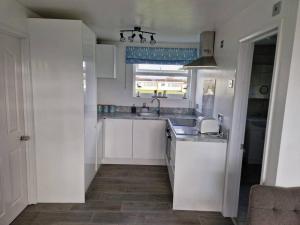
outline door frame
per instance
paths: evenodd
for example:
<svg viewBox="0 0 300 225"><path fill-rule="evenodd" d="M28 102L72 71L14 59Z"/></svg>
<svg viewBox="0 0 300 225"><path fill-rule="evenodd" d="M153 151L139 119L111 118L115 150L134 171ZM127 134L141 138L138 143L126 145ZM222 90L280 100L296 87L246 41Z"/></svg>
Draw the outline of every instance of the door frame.
<svg viewBox="0 0 300 225"><path fill-rule="evenodd" d="M271 122L273 118L275 102L275 98L277 91L275 87L277 86L279 73L279 61L281 50L283 27L283 20L278 23L275 23L263 28L244 37L239 40L239 50L237 62L237 68L235 84L235 91L233 105L233 114L231 131L229 137L227 159L223 205L223 209L222 212L225 217L236 217L238 212L241 174L243 153L243 147L246 123L247 110L252 67L254 48L254 43L267 37L277 34L276 56L275 57L273 75L270 95L269 110L268 114L266 131L261 178L261 184L263 184L265 180L270 148L270 138L272 127Z"/></svg>
<svg viewBox="0 0 300 225"><path fill-rule="evenodd" d="M36 164L35 139L34 126L33 96L32 81L30 65L30 49L29 36L27 33L21 32L13 28L0 23L0 33L14 37L20 39L21 43L21 47L22 79L23 92L24 112L24 126L26 135L30 136L30 140L26 142L26 154L27 176L27 184L28 200L28 204L37 204L37 187Z"/></svg>

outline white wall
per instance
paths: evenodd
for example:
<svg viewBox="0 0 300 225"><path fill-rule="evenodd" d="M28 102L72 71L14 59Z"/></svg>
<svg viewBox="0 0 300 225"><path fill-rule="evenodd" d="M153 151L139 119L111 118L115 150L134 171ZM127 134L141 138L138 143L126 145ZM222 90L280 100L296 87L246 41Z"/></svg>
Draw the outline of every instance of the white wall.
<svg viewBox="0 0 300 225"><path fill-rule="evenodd" d="M273 23L280 23L280 21L284 19L284 27L282 43L282 57L283 61L281 64L281 77L285 84L287 79L286 75L289 70L289 63L291 55L290 49L292 48L293 34L295 26L294 21L295 21L297 0L289 0L283 1L283 7L281 15L272 18L272 8L275 3L279 1L275 0L265 0L263 1L257 1L245 10L234 15L232 19L223 24L217 25L216 30L216 42L215 55L219 66L218 70L214 72L217 78L217 90L215 106L215 113L222 112L225 116L225 125L229 128L231 125L232 107L234 91L229 90L227 87L227 83L229 79L235 79L239 44L240 39L250 34L260 30ZM224 48L220 49L220 41L224 39ZM286 87L286 85L281 85Z"/></svg>
<svg viewBox="0 0 300 225"><path fill-rule="evenodd" d="M223 24L216 25L216 41L215 54L217 62L219 66L217 70L213 71L202 71L198 72L198 76L205 76L209 74L217 79L214 115L221 113L225 115L224 125L230 129L232 120L234 89L228 88L228 79L236 79L236 73L238 56L239 44L240 39L258 31L273 24L279 24L283 21L283 30L280 39L281 52L280 59L279 78L277 87L275 87L277 91L274 112L274 118L272 122L271 145L270 159L266 171L267 174L265 184L275 184L279 148L280 144L282 125L287 87L288 77L290 67L291 53L293 42L298 0L290 0L282 1L282 11L280 15L272 18L272 10L273 4L277 3L277 0L266 0L255 2L249 7L233 16L230 20ZM224 48L220 48L220 42L224 39Z"/></svg>
<svg viewBox="0 0 300 225"><path fill-rule="evenodd" d="M276 181L279 155L279 150L284 151L280 146L282 133L283 118L285 110L285 105L290 69L291 58L294 38L295 27L298 4L298 0L288 0L282 1L282 10L279 16L272 17L272 10L273 6L279 0L267 0L261 1L259 0L254 2L247 8L233 15L230 20L224 22L216 25L216 33L215 54L216 60L219 66L215 71L202 71L198 72L198 76L212 76L216 78L216 92L214 112L215 117L219 113L224 114L224 126L230 130L232 122L234 93L234 89L228 88L228 80L235 80L237 67L239 47L239 40L273 25L278 25L283 24L281 34L279 41L280 54L278 60L280 63L278 70L279 76L277 85L273 88L276 90L272 122L271 120L272 127L270 135L270 145L267 163L263 169L264 177L263 183L267 185L279 185ZM237 206L235 200L239 193L237 181L237 171L233 170L237 164L235 155L239 152L232 151L229 144L228 151L226 171L226 190L224 202L224 212L226 216L236 216ZM220 42L224 39L224 48L220 48ZM299 181L299 174L298 177L293 177L293 181ZM285 175L289 172L285 170ZM291 175L294 171L290 171ZM289 181L290 185L293 182ZM297 167L291 166L295 169Z"/></svg>
<svg viewBox="0 0 300 225"><path fill-rule="evenodd" d="M1 26L5 26L9 29L15 30L22 33L26 34L27 32L27 17L39 17L38 15L27 9L20 4L14 0L1 0L0 3L0 22Z"/></svg>
<svg viewBox="0 0 300 225"><path fill-rule="evenodd" d="M119 43L107 43L110 44L117 44L117 79L98 79L98 104L112 104L122 106L131 106L134 104L141 107L143 102L150 103L152 99L137 98L133 97L133 69L132 65L125 65L125 51L126 45ZM192 91L190 100L166 100L162 99L161 104L162 107L171 107L194 108L194 97L196 80L196 76L194 74L192 81ZM160 44L155 47L193 47L198 48L198 44Z"/></svg>
<svg viewBox="0 0 300 225"><path fill-rule="evenodd" d="M300 59L300 6L299 4L295 37L292 57L290 74L289 79L285 110L280 152L279 156L278 169L276 183L279 186L300 186L300 151L299 144L300 134L299 130L300 126L300 120L299 113L300 109L299 105L300 89L300 63L299 65Z"/></svg>

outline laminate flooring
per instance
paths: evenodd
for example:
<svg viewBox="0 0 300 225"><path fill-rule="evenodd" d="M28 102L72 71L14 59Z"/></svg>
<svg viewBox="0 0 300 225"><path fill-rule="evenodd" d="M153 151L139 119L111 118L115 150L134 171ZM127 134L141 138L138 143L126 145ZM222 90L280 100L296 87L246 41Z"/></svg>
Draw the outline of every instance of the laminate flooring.
<svg viewBox="0 0 300 225"><path fill-rule="evenodd" d="M219 213L213 212L172 211L172 194L168 176L167 168L164 166L148 166L126 165L102 165L96 176L92 182L86 195L86 203L82 204L40 204L28 206L14 222L10 225L197 225L232 225L231 219L225 218Z"/></svg>

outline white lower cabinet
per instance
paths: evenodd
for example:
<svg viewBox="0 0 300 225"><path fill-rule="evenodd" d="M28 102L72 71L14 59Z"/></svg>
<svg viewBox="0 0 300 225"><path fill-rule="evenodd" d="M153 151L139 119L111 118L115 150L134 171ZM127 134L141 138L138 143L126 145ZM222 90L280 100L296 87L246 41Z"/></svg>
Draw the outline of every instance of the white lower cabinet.
<svg viewBox="0 0 300 225"><path fill-rule="evenodd" d="M200 142L180 141L176 141L175 158L175 169L173 175L173 169L169 170L170 179L173 186L173 209L178 210L210 211L214 211L221 212L222 210L225 175L226 149L228 143L222 142ZM171 165L173 160L171 155ZM173 168L173 164L169 167Z"/></svg>
<svg viewBox="0 0 300 225"><path fill-rule="evenodd" d="M100 167L104 156L104 142L103 144L104 140L103 136L104 134L104 129L103 120L99 120L101 121L98 121L97 130L98 134L97 147L97 164L98 168Z"/></svg>
<svg viewBox="0 0 300 225"><path fill-rule="evenodd" d="M118 119L105 119L104 127L105 131L104 135L105 139L104 145L105 147L105 153L104 157L110 159L131 159L132 157L132 120Z"/></svg>
<svg viewBox="0 0 300 225"><path fill-rule="evenodd" d="M133 159L155 159L164 160L164 154L166 146L166 142L165 133L166 122L162 120L133 120Z"/></svg>
<svg viewBox="0 0 300 225"><path fill-rule="evenodd" d="M154 165L161 165L165 164L164 158L164 154L166 146L166 142L165 131L166 121L162 120L140 120L118 119L104 119L104 156L103 163L116 164L131 164Z"/></svg>

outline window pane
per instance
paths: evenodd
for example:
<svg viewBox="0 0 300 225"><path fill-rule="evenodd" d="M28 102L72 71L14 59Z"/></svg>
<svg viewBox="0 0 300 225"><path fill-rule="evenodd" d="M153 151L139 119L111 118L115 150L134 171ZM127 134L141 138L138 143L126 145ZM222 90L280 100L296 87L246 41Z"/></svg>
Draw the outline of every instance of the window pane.
<svg viewBox="0 0 300 225"><path fill-rule="evenodd" d="M173 77L175 76L161 76L141 75L136 75L135 87L136 94L154 94L154 91L157 90L157 93L163 95L165 92L167 96L170 95L181 95L183 96L186 92L187 93L188 82L188 78L187 77L179 76Z"/></svg>

